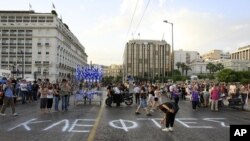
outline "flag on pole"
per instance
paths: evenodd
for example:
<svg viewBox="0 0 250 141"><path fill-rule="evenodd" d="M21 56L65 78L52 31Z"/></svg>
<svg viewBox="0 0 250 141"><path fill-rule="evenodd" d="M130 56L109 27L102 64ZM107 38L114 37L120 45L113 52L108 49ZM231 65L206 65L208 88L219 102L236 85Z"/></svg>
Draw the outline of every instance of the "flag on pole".
<svg viewBox="0 0 250 141"><path fill-rule="evenodd" d="M55 6L53 2L52 4L52 8L55 9Z"/></svg>
<svg viewBox="0 0 250 141"><path fill-rule="evenodd" d="M29 2L29 10L33 9L32 8L32 6Z"/></svg>

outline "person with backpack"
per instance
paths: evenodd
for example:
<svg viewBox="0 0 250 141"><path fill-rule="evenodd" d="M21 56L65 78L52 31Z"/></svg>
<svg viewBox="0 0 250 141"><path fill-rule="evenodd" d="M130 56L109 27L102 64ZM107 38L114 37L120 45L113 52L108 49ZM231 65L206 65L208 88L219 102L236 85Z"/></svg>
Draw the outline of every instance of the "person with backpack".
<svg viewBox="0 0 250 141"><path fill-rule="evenodd" d="M165 103L164 103L160 105L159 104L159 109L163 111L165 114L161 121L161 123L162 125L165 121L165 128L161 130L164 131L169 132L169 131L173 132L173 129L175 118L176 115L179 110L179 107L177 103L173 102L167 102Z"/></svg>
<svg viewBox="0 0 250 141"><path fill-rule="evenodd" d="M1 116L5 116L7 114L4 114L5 111L7 106L10 105L11 109L12 107L12 112L13 116L17 116L19 115L15 112L14 99L14 92L13 94L14 89L13 91L14 88L10 80L7 80L7 82L5 86L3 87L4 97L3 101L3 105L1 109L0 114Z"/></svg>

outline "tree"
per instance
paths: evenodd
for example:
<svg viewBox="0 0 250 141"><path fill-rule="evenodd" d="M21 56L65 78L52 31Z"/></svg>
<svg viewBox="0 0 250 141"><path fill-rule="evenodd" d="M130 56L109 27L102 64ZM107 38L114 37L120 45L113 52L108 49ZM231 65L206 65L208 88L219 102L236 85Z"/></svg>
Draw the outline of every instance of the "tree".
<svg viewBox="0 0 250 141"><path fill-rule="evenodd" d="M180 68L182 63L181 62L177 62L176 65L179 71L179 67Z"/></svg>
<svg viewBox="0 0 250 141"><path fill-rule="evenodd" d="M215 66L217 67L217 71L220 71L224 69L224 68L223 64L219 63Z"/></svg>
<svg viewBox="0 0 250 141"><path fill-rule="evenodd" d="M182 76L183 76L186 65L185 63L181 63L181 68L182 72L181 70L182 74L181 72Z"/></svg>
<svg viewBox="0 0 250 141"><path fill-rule="evenodd" d="M206 67L207 71L208 69L210 74L215 72L217 69L216 65L212 63L208 63Z"/></svg>
<svg viewBox="0 0 250 141"><path fill-rule="evenodd" d="M185 68L184 68L186 76L187 76L187 72L190 70L192 70L190 66L186 65L185 64Z"/></svg>
<svg viewBox="0 0 250 141"><path fill-rule="evenodd" d="M219 80L221 82L237 82L238 81L237 74L236 72L230 69L225 69L221 71L217 74L218 81Z"/></svg>

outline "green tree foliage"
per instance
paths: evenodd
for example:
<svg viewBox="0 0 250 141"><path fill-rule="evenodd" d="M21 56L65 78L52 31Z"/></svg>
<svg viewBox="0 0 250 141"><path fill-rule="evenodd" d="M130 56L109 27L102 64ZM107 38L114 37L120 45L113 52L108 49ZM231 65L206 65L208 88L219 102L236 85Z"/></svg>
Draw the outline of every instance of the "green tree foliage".
<svg viewBox="0 0 250 141"><path fill-rule="evenodd" d="M222 82L239 82L246 83L250 82L250 71L242 71L236 72L230 69L225 69L221 71L217 74L217 76L218 80Z"/></svg>
<svg viewBox="0 0 250 141"><path fill-rule="evenodd" d="M180 66L181 68L182 63L181 62L177 62L176 65L179 71Z"/></svg>
<svg viewBox="0 0 250 141"><path fill-rule="evenodd" d="M217 70L217 66L216 65L212 63L208 63L206 67L207 71L208 69L210 74L216 72Z"/></svg>

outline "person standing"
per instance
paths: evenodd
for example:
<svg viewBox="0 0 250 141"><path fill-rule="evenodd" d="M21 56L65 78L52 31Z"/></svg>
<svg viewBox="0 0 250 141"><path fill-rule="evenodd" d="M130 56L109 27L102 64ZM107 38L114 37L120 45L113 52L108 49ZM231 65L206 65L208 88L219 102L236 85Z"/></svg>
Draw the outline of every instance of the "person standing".
<svg viewBox="0 0 250 141"><path fill-rule="evenodd" d="M22 104L25 104L26 103L26 99L28 95L27 96L28 91L27 84L25 79L23 79L20 85L20 91L22 99Z"/></svg>
<svg viewBox="0 0 250 141"><path fill-rule="evenodd" d="M55 97L54 95L55 103L54 108L57 113L59 111L58 104L59 106L60 96L60 91L59 84L55 84L54 91Z"/></svg>
<svg viewBox="0 0 250 141"><path fill-rule="evenodd" d="M203 93L204 101L204 107L208 107L209 103L209 94L210 96L209 92L209 88L207 85L206 88L205 88Z"/></svg>
<svg viewBox="0 0 250 141"><path fill-rule="evenodd" d="M69 94L70 87L66 79L63 79L61 84L60 87L60 93L62 100L62 109L63 113L64 111L68 111L68 102L67 102Z"/></svg>
<svg viewBox="0 0 250 141"><path fill-rule="evenodd" d="M32 90L33 100L36 101L37 101L37 97L39 88L39 84L38 86L37 81L34 81L32 86Z"/></svg>
<svg viewBox="0 0 250 141"><path fill-rule="evenodd" d="M220 97L219 88L218 89L218 84L214 85L214 86L212 90L210 95L211 99L211 110L213 111L215 108L215 111L218 111L218 101Z"/></svg>
<svg viewBox="0 0 250 141"><path fill-rule="evenodd" d="M192 107L193 111L197 111L197 107L199 102L199 94L198 87L196 86L194 86L191 97L192 105Z"/></svg>
<svg viewBox="0 0 250 141"><path fill-rule="evenodd" d="M15 112L14 99L14 93L13 95L14 88L10 80L7 80L7 84L3 87L3 90L5 94L3 101L3 105L1 109L0 114L1 116L5 116L7 114L4 114L5 111L7 106L10 105L11 107L13 116L17 116L19 115Z"/></svg>
<svg viewBox="0 0 250 141"><path fill-rule="evenodd" d="M139 104L139 99L140 95L139 97L140 93L140 88L138 84L137 84L135 88L134 89L135 98L136 104Z"/></svg>
<svg viewBox="0 0 250 141"><path fill-rule="evenodd" d="M43 84L42 82L41 87L39 91L40 93L40 108L42 113L46 113L47 102L47 98L48 90L47 86L44 82Z"/></svg>
<svg viewBox="0 0 250 141"><path fill-rule="evenodd" d="M47 101L47 110L50 114L51 110L53 103L53 98L54 92L52 84L50 84L48 88Z"/></svg>

